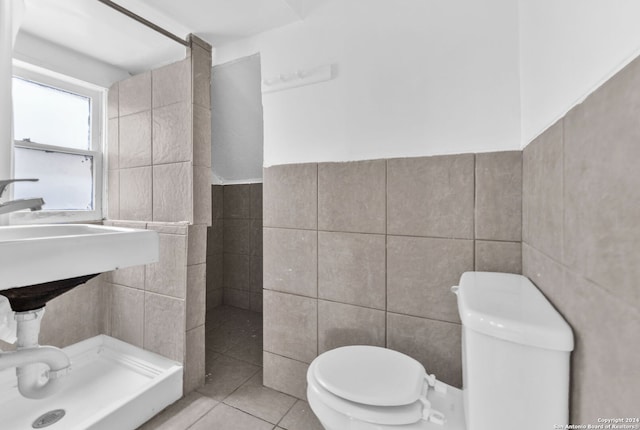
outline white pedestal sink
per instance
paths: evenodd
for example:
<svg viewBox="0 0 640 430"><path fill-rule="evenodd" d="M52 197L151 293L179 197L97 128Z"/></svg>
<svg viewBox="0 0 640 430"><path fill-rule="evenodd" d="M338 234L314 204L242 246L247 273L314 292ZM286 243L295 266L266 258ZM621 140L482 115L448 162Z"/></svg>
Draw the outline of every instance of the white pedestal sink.
<svg viewBox="0 0 640 430"><path fill-rule="evenodd" d="M43 309L47 301L100 273L130 266L157 262L159 258L159 236L154 231L95 225L66 224L58 225L0 226L0 294L10 301L17 323L17 350L0 353L0 378L0 408L2 415L15 420L5 423L14 429L49 423L52 429L88 429L135 428L182 395L182 366L151 353L104 336L89 339L62 350L51 346L39 347L38 337ZM68 416L57 424L53 423L68 412ZM73 357L74 373L67 353ZM34 416L36 404L41 417ZM77 399L89 399L83 403Z"/></svg>
<svg viewBox="0 0 640 430"><path fill-rule="evenodd" d="M157 262L159 258L159 240L157 232L152 231L108 226L75 224L62 224L60 225L33 225L0 227L0 290L34 285L86 275L96 274L125 267Z"/></svg>

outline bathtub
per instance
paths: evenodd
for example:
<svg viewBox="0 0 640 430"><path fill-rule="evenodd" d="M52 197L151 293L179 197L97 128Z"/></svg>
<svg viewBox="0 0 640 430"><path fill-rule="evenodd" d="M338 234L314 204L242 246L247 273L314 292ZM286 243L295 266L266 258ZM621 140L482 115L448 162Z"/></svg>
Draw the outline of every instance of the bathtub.
<svg viewBox="0 0 640 430"><path fill-rule="evenodd" d="M15 368L0 371L0 428L15 430L38 428L50 430L133 430L182 396L182 365L176 362L105 335L100 335L64 348L72 363L72 372L65 377L64 387L56 395L40 400L25 399L17 392Z"/></svg>

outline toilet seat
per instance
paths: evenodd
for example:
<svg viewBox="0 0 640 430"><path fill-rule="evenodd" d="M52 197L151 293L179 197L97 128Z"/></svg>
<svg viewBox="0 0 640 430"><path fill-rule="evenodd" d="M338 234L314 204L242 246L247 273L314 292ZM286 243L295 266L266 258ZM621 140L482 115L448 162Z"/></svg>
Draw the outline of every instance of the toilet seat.
<svg viewBox="0 0 640 430"><path fill-rule="evenodd" d="M326 352L316 359L313 374L316 380L324 389L337 396L353 402L375 406L401 406L410 404L418 400L423 390L425 371L424 367L417 361L397 351L379 347L358 345L339 348Z"/></svg>
<svg viewBox="0 0 640 430"><path fill-rule="evenodd" d="M402 425L414 423L422 418L422 405L420 401L416 401L407 405L393 406L374 406L351 401L340 397L323 388L321 384L312 376L315 371L315 363L311 363L308 374L308 389L312 392L307 395L313 394L329 407L343 414L365 422L388 425Z"/></svg>
<svg viewBox="0 0 640 430"><path fill-rule="evenodd" d="M446 393L446 385L436 380L434 375L428 375L421 363L403 354L389 349L371 346L348 346L329 351L316 358L310 366L307 375L309 390L328 406L348 416L367 422L385 425L404 425L424 420L440 423L445 421L445 415L431 408L430 394L435 390L441 393Z"/></svg>

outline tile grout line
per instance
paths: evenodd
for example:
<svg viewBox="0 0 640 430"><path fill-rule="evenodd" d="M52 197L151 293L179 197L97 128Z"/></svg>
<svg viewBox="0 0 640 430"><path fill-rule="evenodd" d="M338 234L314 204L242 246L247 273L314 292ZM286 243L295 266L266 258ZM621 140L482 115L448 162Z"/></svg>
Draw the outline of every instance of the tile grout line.
<svg viewBox="0 0 640 430"><path fill-rule="evenodd" d="M388 160L385 160L385 230L385 262L384 267L385 273L384 277L385 285L384 327L385 331L384 338L384 346L388 347L389 343L388 340L388 317L387 319L388 311L388 242L388 226L389 222L388 199L389 177L388 168Z"/></svg>
<svg viewBox="0 0 640 430"><path fill-rule="evenodd" d="M266 291L294 296L297 297L309 299L314 299L321 303L322 301L332 303L361 308L371 310L384 312L387 310L383 308L377 308L375 307L358 304L343 302L334 299L330 299L325 297L319 298L321 297L313 297L307 296L297 293L293 293L291 292L272 289L263 289Z"/></svg>
<svg viewBox="0 0 640 430"><path fill-rule="evenodd" d="M216 400L217 403L214 405L203 414L197 418L194 422L189 425L186 429L187 430L191 429L206 416L223 403L221 402L217 402ZM211 399L211 398L199 392L197 393L201 395L210 399ZM212 399L213 400L215 401L215 399Z"/></svg>
<svg viewBox="0 0 640 430"><path fill-rule="evenodd" d="M262 366L258 366L259 368L241 383L237 388L220 400L216 406L223 404L240 412L255 418L276 428L279 424L295 405L299 399L292 396L287 395L294 400L291 406L286 411L277 421L276 423L273 423L248 411L242 409L226 402L226 400L243 387L247 385L248 381L257 375L263 368ZM220 353L220 356L224 356L228 358L246 363L246 361L230 356L225 353ZM222 327L230 322L226 321L219 327ZM272 390L272 389L263 385L259 386ZM205 394L198 392L203 396L211 398ZM280 393L282 393L274 389L273 391ZM206 412L209 413L213 408ZM253 363L248 363L251 364L255 366Z"/></svg>
<svg viewBox="0 0 640 430"><path fill-rule="evenodd" d="M154 215L153 211L154 203L153 194L154 189L153 172L154 174L153 149L154 136L153 129L154 120L153 97L153 80L154 73L150 71L150 97L150 131L149 129L150 137L150 156L151 178L151 220L154 221Z"/></svg>
<svg viewBox="0 0 640 430"><path fill-rule="evenodd" d="M319 312L319 230L319 209L320 204L319 187L319 168L320 170L319 164L316 164L316 233L316 295L315 299L316 305L316 356L320 355L319 354L320 348L320 335Z"/></svg>
<svg viewBox="0 0 640 430"><path fill-rule="evenodd" d="M272 352L273 351L264 350L264 352L274 355L278 357L283 358L303 364L308 366L310 363L286 356L282 355L282 353Z"/></svg>
<svg viewBox="0 0 640 430"><path fill-rule="evenodd" d="M431 235L409 234L405 234L395 233L391 234L383 232L371 233L373 232L353 231L329 230L292 227L270 226L265 226L262 228L272 230L288 230L312 232L316 231L326 233L333 233L353 235L384 236L408 237L411 238L439 239L446 240L473 240L477 239L472 235L468 237L438 236ZM499 242L516 243L520 241L516 240L490 239L478 238L478 240L484 241Z"/></svg>
<svg viewBox="0 0 640 430"><path fill-rule="evenodd" d="M120 156L120 85L118 82L117 86L118 90L117 89L118 95L118 114L116 118L118 130L117 128L117 148L118 166L117 170L118 184L118 209L117 214L120 219L121 203L121 183L120 179L121 175ZM107 206L109 210L109 204L107 199ZM108 219L108 212L107 217Z"/></svg>
<svg viewBox="0 0 640 430"><path fill-rule="evenodd" d="M295 400L291 406L278 421L275 425L274 429L275 428L280 426L280 424L284 419L291 411L300 400L301 402L301 400L297 398L292 396Z"/></svg>
<svg viewBox="0 0 640 430"><path fill-rule="evenodd" d="M258 369L242 382L235 389L220 400L220 403L222 403L241 388L246 385L246 383L258 373L259 373L262 368L261 366L259 369ZM228 405L229 406L233 407L234 406ZM248 412L242 411L243 412L247 413Z"/></svg>
<svg viewBox="0 0 640 430"><path fill-rule="evenodd" d="M477 155L473 153L473 220L472 218L473 225L472 229L473 233L473 245L472 249L473 269L474 271L477 270L477 266L476 262L477 258L476 252L477 238L478 235L477 230L477 195L478 189L477 184L478 164Z"/></svg>
<svg viewBox="0 0 640 430"><path fill-rule="evenodd" d="M273 426L271 430L276 429L274 428L278 425L272 423L249 412L241 409L232 405L225 403L222 401L218 403L220 404L224 404L224 405L234 409L242 413L250 416L257 419L262 422L266 423L272 426Z"/></svg>
<svg viewBox="0 0 640 430"><path fill-rule="evenodd" d="M566 135L565 137L566 129L564 116L561 120L562 131L561 140L561 173L560 177L561 199L562 204L561 213L561 221L560 225L561 231L560 236L560 256L561 264L564 265L566 259L565 254L565 206L566 201L565 196L565 174L566 168L565 145Z"/></svg>

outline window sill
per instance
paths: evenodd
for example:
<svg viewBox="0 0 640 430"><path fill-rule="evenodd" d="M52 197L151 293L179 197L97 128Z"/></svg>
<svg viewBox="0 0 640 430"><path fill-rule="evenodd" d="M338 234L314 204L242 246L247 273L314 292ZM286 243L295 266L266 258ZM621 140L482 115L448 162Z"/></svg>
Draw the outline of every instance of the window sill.
<svg viewBox="0 0 640 430"><path fill-rule="evenodd" d="M102 223L103 219L100 213L96 211L22 211L9 214L9 221L10 225L23 225L36 224L59 223Z"/></svg>

